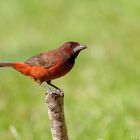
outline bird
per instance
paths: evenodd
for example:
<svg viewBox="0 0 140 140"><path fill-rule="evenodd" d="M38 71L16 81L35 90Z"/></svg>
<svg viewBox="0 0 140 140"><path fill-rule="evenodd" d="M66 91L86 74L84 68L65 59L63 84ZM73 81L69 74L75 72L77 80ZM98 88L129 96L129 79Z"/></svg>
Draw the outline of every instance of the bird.
<svg viewBox="0 0 140 140"><path fill-rule="evenodd" d="M30 58L23 62L2 62L0 63L0 67L11 67L17 71L25 75L25 76L29 76L37 82L38 84L43 85L44 82L58 91L62 92L63 94L62 90L55 85L50 82L53 80L59 78L67 74L73 67L75 63L75 60L81 51L87 48L86 46L74 41L69 41L67 42L66 42L58 48L41 53ZM50 88L46 88L49 89L48 93L49 91L50 93Z"/></svg>

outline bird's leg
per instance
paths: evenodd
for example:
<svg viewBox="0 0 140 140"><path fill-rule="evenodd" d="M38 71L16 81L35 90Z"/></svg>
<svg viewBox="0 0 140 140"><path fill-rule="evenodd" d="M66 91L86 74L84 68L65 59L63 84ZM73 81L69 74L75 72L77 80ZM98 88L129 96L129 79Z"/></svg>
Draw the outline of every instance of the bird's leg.
<svg viewBox="0 0 140 140"><path fill-rule="evenodd" d="M64 92L59 88L51 83L51 81L47 81L47 84L51 86L57 90L55 91L58 91L62 97L63 95L64 97Z"/></svg>
<svg viewBox="0 0 140 140"><path fill-rule="evenodd" d="M52 94L53 91L48 87L46 87L48 86L44 83L39 84L44 88L46 89L46 93L48 93Z"/></svg>
<svg viewBox="0 0 140 140"><path fill-rule="evenodd" d="M61 90L59 88L51 83L51 81L47 81L47 85L48 84L58 90Z"/></svg>
<svg viewBox="0 0 140 140"><path fill-rule="evenodd" d="M40 80L35 80L36 82L44 88L46 89L46 93L52 93L51 89L48 87L47 86L44 82L43 84Z"/></svg>

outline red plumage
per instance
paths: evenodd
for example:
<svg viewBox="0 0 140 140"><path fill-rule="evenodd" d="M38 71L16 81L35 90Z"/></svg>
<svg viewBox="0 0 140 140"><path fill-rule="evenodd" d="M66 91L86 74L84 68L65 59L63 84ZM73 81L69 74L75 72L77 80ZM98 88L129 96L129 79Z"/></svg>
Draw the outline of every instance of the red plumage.
<svg viewBox="0 0 140 140"><path fill-rule="evenodd" d="M66 42L60 47L56 49L46 52L40 54L32 57L26 61L21 63L19 62L4 63L0 63L0 67L11 67L15 69L25 75L28 76L32 77L34 80L41 84L41 83L46 81L46 82L50 83L50 81L65 75L66 74L71 70L75 62L75 59L78 55L80 51L86 48L84 45L80 45L80 43L76 42Z"/></svg>

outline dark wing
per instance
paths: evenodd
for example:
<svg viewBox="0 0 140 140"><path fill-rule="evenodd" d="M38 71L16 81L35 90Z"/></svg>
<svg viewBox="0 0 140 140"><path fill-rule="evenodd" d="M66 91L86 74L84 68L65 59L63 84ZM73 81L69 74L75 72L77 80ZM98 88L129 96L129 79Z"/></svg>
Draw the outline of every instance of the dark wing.
<svg viewBox="0 0 140 140"><path fill-rule="evenodd" d="M45 52L47 53L42 53L38 55L34 56L30 58L26 61L24 62L27 64L31 66L42 66L46 68L48 68L56 64L57 62L57 56L52 54L51 52Z"/></svg>

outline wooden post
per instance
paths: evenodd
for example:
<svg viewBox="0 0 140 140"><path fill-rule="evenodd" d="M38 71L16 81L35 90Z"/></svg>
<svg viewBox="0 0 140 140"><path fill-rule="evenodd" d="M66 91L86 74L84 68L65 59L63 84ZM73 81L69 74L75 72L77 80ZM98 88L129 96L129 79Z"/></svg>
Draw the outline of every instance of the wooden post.
<svg viewBox="0 0 140 140"><path fill-rule="evenodd" d="M61 95L63 94L59 94L57 90L57 92L55 91L51 91L51 93L46 94L46 101L48 109L48 113L50 121L50 125L51 129L52 137L53 140L68 140L68 136L67 131L65 120L64 111L64 96Z"/></svg>

